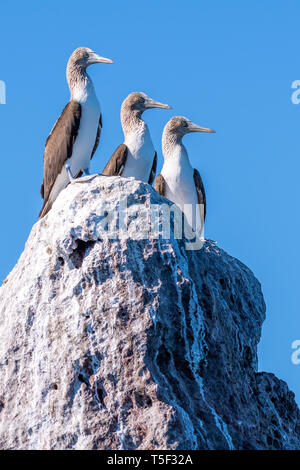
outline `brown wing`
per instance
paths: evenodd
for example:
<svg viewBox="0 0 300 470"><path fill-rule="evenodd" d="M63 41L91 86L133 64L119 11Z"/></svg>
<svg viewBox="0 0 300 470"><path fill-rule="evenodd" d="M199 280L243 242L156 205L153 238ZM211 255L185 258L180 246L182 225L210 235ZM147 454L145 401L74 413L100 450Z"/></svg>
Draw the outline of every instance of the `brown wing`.
<svg viewBox="0 0 300 470"><path fill-rule="evenodd" d="M200 205L204 205L204 220L205 222L206 214L206 196L204 187L202 179L198 170L194 169L194 173L193 176L198 198L198 202Z"/></svg>
<svg viewBox="0 0 300 470"><path fill-rule="evenodd" d="M71 157L73 146L77 136L80 124L81 110L81 105L74 101L70 101L66 106L53 128L45 144L44 159L44 177L41 189L41 194L44 199L44 205L40 213L41 215L49 197L53 186L57 177L60 173L66 160Z"/></svg>
<svg viewBox="0 0 300 470"><path fill-rule="evenodd" d="M154 188L159 195L165 196L165 181L162 175L160 173L156 178L154 186Z"/></svg>
<svg viewBox="0 0 300 470"><path fill-rule="evenodd" d="M120 144L117 148L106 165L102 173L102 175L109 176L121 176L123 170L125 165L128 152L128 147L124 144Z"/></svg>
<svg viewBox="0 0 300 470"><path fill-rule="evenodd" d="M92 153L91 154L91 159L92 159L98 147L100 139L102 128L103 127L102 122L102 114L100 113L99 123L98 126L96 138Z"/></svg>
<svg viewBox="0 0 300 470"><path fill-rule="evenodd" d="M153 158L153 163L149 178L148 182L151 186L152 185L155 178L157 166L157 152L155 152L154 159Z"/></svg>

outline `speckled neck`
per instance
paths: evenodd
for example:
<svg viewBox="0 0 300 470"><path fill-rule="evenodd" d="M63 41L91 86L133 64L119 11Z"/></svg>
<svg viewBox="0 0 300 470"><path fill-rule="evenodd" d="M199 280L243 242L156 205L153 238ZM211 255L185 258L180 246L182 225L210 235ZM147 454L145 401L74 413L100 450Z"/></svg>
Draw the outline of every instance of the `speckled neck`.
<svg viewBox="0 0 300 470"><path fill-rule="evenodd" d="M131 133L137 129L138 128L145 128L146 124L142 117L143 112L139 110L131 109L131 107L125 102L123 102L121 109L121 122L123 131L125 136Z"/></svg>
<svg viewBox="0 0 300 470"><path fill-rule="evenodd" d="M85 67L80 66L70 59L68 63L66 72L67 80L69 87L71 95L71 99L74 99L74 96L78 93L78 89L82 90L86 88L91 84L91 80L86 71Z"/></svg>
<svg viewBox="0 0 300 470"><path fill-rule="evenodd" d="M173 132L165 131L164 133L163 131L162 142L162 150L164 158L171 158L174 153L175 149L181 147L179 148L185 149L184 145L182 143L182 136L179 135Z"/></svg>

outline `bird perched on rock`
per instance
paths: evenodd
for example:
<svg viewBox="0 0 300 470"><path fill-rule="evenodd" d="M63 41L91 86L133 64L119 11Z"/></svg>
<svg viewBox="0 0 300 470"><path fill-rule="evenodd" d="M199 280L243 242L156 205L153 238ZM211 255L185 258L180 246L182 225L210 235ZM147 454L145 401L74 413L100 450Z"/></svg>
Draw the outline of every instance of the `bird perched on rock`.
<svg viewBox="0 0 300 470"><path fill-rule="evenodd" d="M201 235L206 215L206 198L204 186L199 171L193 168L189 160L188 154L186 149L182 142L182 138L187 134L193 132L215 133L212 129L205 128L192 123L188 118L177 116L171 119L166 125L163 132L162 141L162 148L164 159L163 167L155 182L155 186L156 191L177 205L185 215L187 221L194 231Z"/></svg>
<svg viewBox="0 0 300 470"><path fill-rule="evenodd" d="M85 173L89 174L90 161L98 147L102 125L102 118L100 106L91 79L87 73L87 67L93 64L100 63L112 64L112 60L99 56L89 48L81 47L73 52L68 61L66 74L71 96L69 101L56 122L45 144L44 159L44 177L40 192L45 202L38 217L42 218L51 208L53 203L62 189L66 187L69 182Z"/></svg>
<svg viewBox="0 0 300 470"><path fill-rule="evenodd" d="M157 161L157 154L154 148L148 126L142 118L143 111L153 108L172 109L169 105L158 102L150 98L146 94L139 92L134 92L127 97L122 104L121 111L121 122L124 134L124 143L118 146L105 167L102 174L108 176L112 176L133 177L139 180L152 184L155 178Z"/></svg>

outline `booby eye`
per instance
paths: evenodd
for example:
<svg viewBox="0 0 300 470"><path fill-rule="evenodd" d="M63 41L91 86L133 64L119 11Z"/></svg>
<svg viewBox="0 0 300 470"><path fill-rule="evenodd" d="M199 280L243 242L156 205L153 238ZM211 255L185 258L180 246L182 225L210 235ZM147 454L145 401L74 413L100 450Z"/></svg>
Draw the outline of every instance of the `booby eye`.
<svg viewBox="0 0 300 470"><path fill-rule="evenodd" d="M182 127L187 127L188 125L189 124L185 121L182 121Z"/></svg>

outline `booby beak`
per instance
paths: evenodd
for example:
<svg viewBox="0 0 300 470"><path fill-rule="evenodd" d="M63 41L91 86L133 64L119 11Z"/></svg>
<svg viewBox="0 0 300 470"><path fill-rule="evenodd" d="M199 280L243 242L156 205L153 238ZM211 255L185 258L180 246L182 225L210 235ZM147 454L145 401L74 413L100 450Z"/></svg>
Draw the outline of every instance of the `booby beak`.
<svg viewBox="0 0 300 470"><path fill-rule="evenodd" d="M114 62L113 60L106 58L102 57L95 53L94 53L92 54L91 54L88 60L88 65L91 65L96 63L100 63L113 64Z"/></svg>
<svg viewBox="0 0 300 470"><path fill-rule="evenodd" d="M168 109L172 109L172 107L171 106L167 104L161 103L152 99L148 99L145 103L145 107L146 109L157 108Z"/></svg>
<svg viewBox="0 0 300 470"><path fill-rule="evenodd" d="M215 131L209 128L202 127L195 124L191 122L188 127L188 132L198 132L211 133L215 133Z"/></svg>

